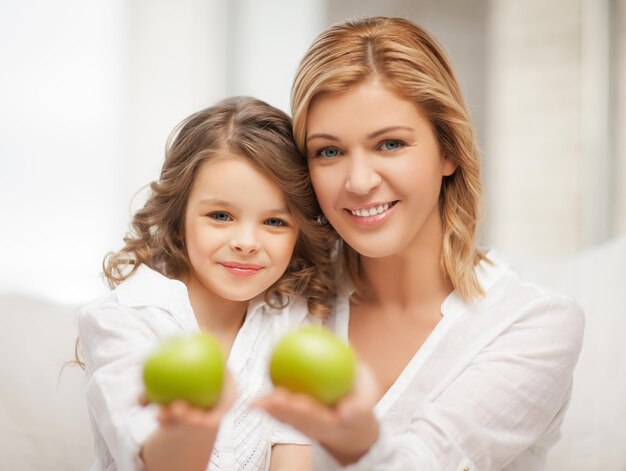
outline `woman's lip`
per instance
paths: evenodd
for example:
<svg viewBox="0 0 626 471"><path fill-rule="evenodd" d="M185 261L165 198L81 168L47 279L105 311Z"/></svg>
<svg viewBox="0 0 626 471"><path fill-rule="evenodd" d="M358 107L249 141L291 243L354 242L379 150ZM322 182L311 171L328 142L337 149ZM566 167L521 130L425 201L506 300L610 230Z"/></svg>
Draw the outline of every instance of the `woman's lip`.
<svg viewBox="0 0 626 471"><path fill-rule="evenodd" d="M250 276L255 274L259 272L264 266L253 264L246 264L234 262L221 262L220 264L228 271L232 274L239 276Z"/></svg>
<svg viewBox="0 0 626 471"><path fill-rule="evenodd" d="M373 227L383 223L391 214L399 201L396 200L389 203L389 208L381 213L375 215L369 216L357 216L351 212L357 209L368 209L374 207L380 206L380 204L373 204L350 209L346 208L344 210L346 213L356 224L367 227Z"/></svg>
<svg viewBox="0 0 626 471"><path fill-rule="evenodd" d="M382 205L388 204L390 207L394 205L399 201L397 200L392 200L390 201L386 201L371 203L364 205L357 206L349 208L345 208L346 210L351 211L355 211L361 209L366 209L368 210L372 208L375 208Z"/></svg>

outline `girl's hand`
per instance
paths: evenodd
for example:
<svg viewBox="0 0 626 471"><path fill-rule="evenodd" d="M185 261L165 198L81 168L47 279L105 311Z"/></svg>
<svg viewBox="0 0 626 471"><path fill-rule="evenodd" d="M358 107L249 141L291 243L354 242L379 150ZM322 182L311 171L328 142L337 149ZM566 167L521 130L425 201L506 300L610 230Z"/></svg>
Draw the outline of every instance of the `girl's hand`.
<svg viewBox="0 0 626 471"><path fill-rule="evenodd" d="M206 469L213 447L222 417L234 402L235 392L234 382L228 373L218 404L210 409L201 409L193 407L185 401L175 401L167 406L161 406L157 417L160 427L146 440L140 452L140 457L148 471L175 471ZM145 398L140 398L140 404L147 405Z"/></svg>
<svg viewBox="0 0 626 471"><path fill-rule="evenodd" d="M174 427L187 428L191 431L194 430L198 431L217 432L222 417L233 404L235 396L235 389L233 380L229 373L225 379L223 390L217 403L209 409L197 408L183 400L176 400L166 406L160 406L157 419L161 427ZM145 405L149 404L143 395L140 399L140 404Z"/></svg>
<svg viewBox="0 0 626 471"><path fill-rule="evenodd" d="M378 439L379 425L373 411L379 397L379 390L369 369L363 365L359 365L355 382L351 392L331 408L306 395L292 392L279 386L270 394L255 401L253 406L263 409L278 420L287 424L320 443L338 461L344 465L358 461Z"/></svg>

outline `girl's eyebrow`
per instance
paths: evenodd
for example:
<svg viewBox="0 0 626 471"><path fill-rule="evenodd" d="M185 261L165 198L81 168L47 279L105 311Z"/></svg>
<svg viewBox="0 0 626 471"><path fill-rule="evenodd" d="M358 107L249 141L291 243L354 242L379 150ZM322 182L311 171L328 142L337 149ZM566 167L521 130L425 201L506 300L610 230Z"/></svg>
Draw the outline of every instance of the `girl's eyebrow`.
<svg viewBox="0 0 626 471"><path fill-rule="evenodd" d="M199 204L205 205L210 204L224 206L233 206L231 205L233 204L226 200L215 198L205 198L201 200L200 199Z"/></svg>
<svg viewBox="0 0 626 471"><path fill-rule="evenodd" d="M413 127L405 126L398 125L396 126L388 126L375 131L365 136L369 139L373 139L388 132L401 130L413 132L415 131ZM317 133L311 135L307 137L307 142L311 140L319 138L334 141L340 141L336 136L324 133Z"/></svg>

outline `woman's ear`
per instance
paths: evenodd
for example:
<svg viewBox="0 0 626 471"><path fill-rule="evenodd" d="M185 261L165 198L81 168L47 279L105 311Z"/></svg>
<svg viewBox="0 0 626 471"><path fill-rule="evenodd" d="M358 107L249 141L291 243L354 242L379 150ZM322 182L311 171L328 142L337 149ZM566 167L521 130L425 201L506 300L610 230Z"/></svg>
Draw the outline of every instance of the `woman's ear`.
<svg viewBox="0 0 626 471"><path fill-rule="evenodd" d="M442 166L442 176L448 176L452 175L455 171L458 165L451 160L445 157L443 157Z"/></svg>

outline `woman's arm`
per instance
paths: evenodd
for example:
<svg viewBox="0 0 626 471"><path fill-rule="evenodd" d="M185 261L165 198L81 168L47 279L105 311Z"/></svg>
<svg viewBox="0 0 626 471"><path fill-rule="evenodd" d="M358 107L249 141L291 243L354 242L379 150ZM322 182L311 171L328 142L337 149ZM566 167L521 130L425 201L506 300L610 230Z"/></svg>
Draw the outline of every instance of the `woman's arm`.
<svg viewBox="0 0 626 471"><path fill-rule="evenodd" d="M379 432L379 425L373 412L378 396L378 389L371 373L365 365L361 364L358 369L355 385L349 395L330 409L307 395L294 393L282 388L277 388L270 394L258 400L252 405L263 409L280 421L287 424L321 444L341 463L345 464L357 461L376 442Z"/></svg>
<svg viewBox="0 0 626 471"><path fill-rule="evenodd" d="M306 398L279 391L259 402L260 407L314 439L322 446L314 452L314 463L323 463L319 469L329 470L350 464L350 470L377 469L381 466L390 470L421 469L500 469L547 434L555 432L559 425L571 391L572 372L580 350L582 338L583 317L579 307L571 301L555 300L530 306L506 326L492 326L497 333L492 336L481 330L466 333L472 341L470 347L478 349L458 371L448 371L444 376L450 375L443 388L436 391L433 383L431 395L406 412L412 415L409 426L400 433L393 434L383 428L375 438L364 434L364 430L372 430L373 413L364 401L366 394L358 384L355 392L335 408L326 408Z"/></svg>

